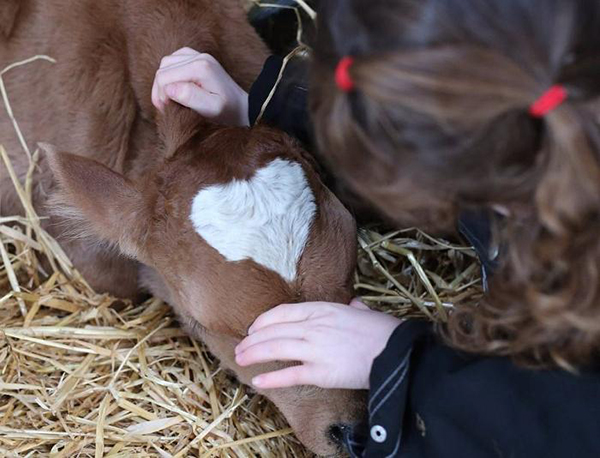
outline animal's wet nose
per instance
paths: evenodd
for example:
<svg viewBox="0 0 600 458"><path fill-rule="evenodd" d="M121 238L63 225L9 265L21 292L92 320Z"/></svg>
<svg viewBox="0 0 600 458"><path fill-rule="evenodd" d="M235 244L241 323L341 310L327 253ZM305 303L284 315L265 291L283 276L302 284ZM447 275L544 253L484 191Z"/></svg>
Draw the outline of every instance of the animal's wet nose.
<svg viewBox="0 0 600 458"><path fill-rule="evenodd" d="M351 425L343 423L333 424L329 429L329 434L332 440L337 444L342 444L344 440L344 437L350 433L352 429Z"/></svg>

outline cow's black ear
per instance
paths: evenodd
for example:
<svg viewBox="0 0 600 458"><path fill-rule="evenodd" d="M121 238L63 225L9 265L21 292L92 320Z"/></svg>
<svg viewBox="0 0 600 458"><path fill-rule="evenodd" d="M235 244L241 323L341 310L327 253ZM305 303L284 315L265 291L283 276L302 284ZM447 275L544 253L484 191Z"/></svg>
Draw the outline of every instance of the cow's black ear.
<svg viewBox="0 0 600 458"><path fill-rule="evenodd" d="M12 32L17 21L18 14L23 0L0 0L0 38L8 39Z"/></svg>

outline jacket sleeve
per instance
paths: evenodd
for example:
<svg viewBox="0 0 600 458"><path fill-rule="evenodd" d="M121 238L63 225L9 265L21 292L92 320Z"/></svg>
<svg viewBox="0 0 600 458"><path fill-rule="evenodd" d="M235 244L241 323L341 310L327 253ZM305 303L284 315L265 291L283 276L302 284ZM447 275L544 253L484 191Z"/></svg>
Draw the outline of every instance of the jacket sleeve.
<svg viewBox="0 0 600 458"><path fill-rule="evenodd" d="M430 325L419 322L406 322L395 331L383 353L374 361L368 405L368 418L344 439L352 457L461 458L535 457L560 458L571 456L590 458L600 456L600 372L598 365L575 374L559 370L537 370L521 368L506 358L473 356L456 351L445 345L437 338Z"/></svg>
<svg viewBox="0 0 600 458"><path fill-rule="evenodd" d="M252 86L249 95L249 117L251 126L259 121L280 129L299 140L309 150L312 146L312 131L309 120L308 107L308 87L307 76L308 66L305 60L301 58L292 58L284 68L283 66L283 58L276 56L270 56L266 62L261 73ZM258 119L264 106L263 115Z"/></svg>
<svg viewBox="0 0 600 458"><path fill-rule="evenodd" d="M352 458L363 457L376 457L393 456L398 451L403 427L402 421L407 405L409 391L413 349L416 343L430 332L430 325L424 322L416 321L409 321L400 325L391 336L384 351L374 360L370 378L370 389L368 401L368 417L349 434L345 436L346 446Z"/></svg>

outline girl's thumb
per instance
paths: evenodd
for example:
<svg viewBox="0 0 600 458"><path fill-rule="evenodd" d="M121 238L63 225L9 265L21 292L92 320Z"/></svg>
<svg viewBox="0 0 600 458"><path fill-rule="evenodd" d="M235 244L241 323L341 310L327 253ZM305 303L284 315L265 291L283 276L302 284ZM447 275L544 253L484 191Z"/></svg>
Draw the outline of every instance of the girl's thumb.
<svg viewBox="0 0 600 458"><path fill-rule="evenodd" d="M359 300L358 298L353 298L349 305L354 308L361 310L370 310L370 308Z"/></svg>

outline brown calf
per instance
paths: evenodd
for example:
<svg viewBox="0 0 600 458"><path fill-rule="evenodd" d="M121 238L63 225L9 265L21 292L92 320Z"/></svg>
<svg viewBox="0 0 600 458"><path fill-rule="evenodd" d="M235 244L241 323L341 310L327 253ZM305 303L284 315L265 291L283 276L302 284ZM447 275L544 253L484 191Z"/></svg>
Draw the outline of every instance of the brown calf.
<svg viewBox="0 0 600 458"><path fill-rule="evenodd" d="M261 126L253 129L218 127L182 108L170 106L163 116L151 106L151 85L161 57L187 45L214 55L241 86L249 88L267 53L265 47L249 25L237 0L77 0L2 0L0 13L4 25L0 32L0 67L38 53L56 57L57 63L38 62L12 71L6 85L26 139L51 143L35 174L35 206L42 214L52 201L60 212L52 219L89 236L72 239L61 235L55 224L50 225L77 267L97 290L133 299L145 288L171 304L187 331L206 342L215 355L245 383L270 367L240 368L234 362L234 348L258 314L280 303L313 300L349 301L355 256L355 224L346 210L322 184L298 145L283 134ZM318 454L335 454L338 450L331 433L355 421L363 405L357 392L302 387L264 392L281 410L304 443ZM7 116L0 117L0 141L5 144L20 177L25 175L28 164ZM5 171L0 169L0 215L22 212ZM119 249L110 249L104 241Z"/></svg>

